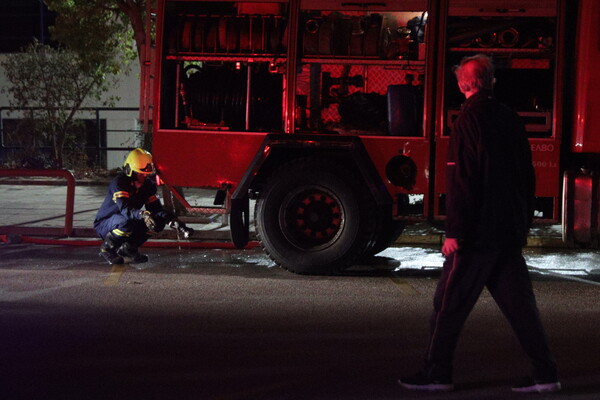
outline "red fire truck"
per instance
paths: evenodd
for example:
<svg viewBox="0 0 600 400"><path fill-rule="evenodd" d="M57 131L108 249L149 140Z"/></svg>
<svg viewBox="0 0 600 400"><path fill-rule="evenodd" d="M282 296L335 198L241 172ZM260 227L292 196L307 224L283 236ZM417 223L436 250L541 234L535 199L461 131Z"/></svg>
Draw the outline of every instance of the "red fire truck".
<svg viewBox="0 0 600 400"><path fill-rule="evenodd" d="M156 48L150 64L152 90L144 89L147 110L152 110L153 152L160 177L181 203L194 210L185 197L186 188L215 188L215 203L229 215L232 241L240 248L248 243L251 200L255 200L254 215L256 236L273 261L294 273L334 273L378 253L397 239L408 220L443 220L445 212L444 168L451 124L463 101L451 69L462 57L482 53L493 56L497 69L496 96L519 112L525 121L537 176L536 220L556 223L562 219L566 240L574 244L593 245L598 243L598 186L596 176L600 150L600 112L593 112L600 92L600 77L593 69L600 64L600 2L593 0L397 0L393 1L315 0L210 1L198 0L157 0L153 14L156 18Z"/></svg>

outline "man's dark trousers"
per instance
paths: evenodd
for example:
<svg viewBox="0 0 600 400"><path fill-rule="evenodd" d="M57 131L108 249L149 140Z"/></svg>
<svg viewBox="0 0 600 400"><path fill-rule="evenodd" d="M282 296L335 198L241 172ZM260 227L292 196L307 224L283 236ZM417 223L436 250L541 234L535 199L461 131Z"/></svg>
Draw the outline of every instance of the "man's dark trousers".
<svg viewBox="0 0 600 400"><path fill-rule="evenodd" d="M426 362L433 376L451 378L453 357L460 332L470 312L474 306L484 287L486 286L514 330L521 345L532 361L533 375L536 380L553 381L557 379L556 364L550 351L544 329L541 322L526 264L520 247L511 247L495 249L476 249L464 247L446 258L434 298L434 311L431 317L431 333L429 346L426 357Z"/></svg>

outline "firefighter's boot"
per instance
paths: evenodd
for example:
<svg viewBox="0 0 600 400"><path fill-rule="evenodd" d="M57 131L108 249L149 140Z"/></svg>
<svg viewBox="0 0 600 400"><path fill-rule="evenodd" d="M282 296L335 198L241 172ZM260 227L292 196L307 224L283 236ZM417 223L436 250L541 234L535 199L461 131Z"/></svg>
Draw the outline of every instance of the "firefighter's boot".
<svg viewBox="0 0 600 400"><path fill-rule="evenodd" d="M138 253L138 248L129 242L125 242L118 250L117 253L118 255L128 259L130 263L143 263L148 261L148 256L144 254Z"/></svg>
<svg viewBox="0 0 600 400"><path fill-rule="evenodd" d="M104 242L101 246L99 255L107 261L110 265L117 264L124 264L124 258L118 254L117 251L123 242L123 238L120 237L111 232L109 232L106 237Z"/></svg>

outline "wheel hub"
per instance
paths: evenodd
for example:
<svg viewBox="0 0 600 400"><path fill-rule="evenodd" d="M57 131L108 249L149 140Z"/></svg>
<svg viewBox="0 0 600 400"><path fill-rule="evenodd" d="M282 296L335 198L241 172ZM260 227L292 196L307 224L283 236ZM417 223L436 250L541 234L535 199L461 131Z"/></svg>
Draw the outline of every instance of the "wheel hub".
<svg viewBox="0 0 600 400"><path fill-rule="evenodd" d="M290 242L303 249L327 246L331 244L338 236L344 223L343 212L339 201L334 194L322 188L305 188L291 193L287 198L282 207L284 233Z"/></svg>

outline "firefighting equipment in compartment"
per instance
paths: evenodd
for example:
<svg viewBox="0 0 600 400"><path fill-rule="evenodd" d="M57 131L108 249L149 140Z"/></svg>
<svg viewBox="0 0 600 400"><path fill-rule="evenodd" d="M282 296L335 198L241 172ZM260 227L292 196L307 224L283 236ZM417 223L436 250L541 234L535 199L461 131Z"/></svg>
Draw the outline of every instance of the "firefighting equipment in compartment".
<svg viewBox="0 0 600 400"><path fill-rule="evenodd" d="M203 129L228 130L245 130L247 98L250 98L248 129L263 131L276 130L281 128L281 107L276 106L281 103L282 92L273 88L282 87L282 74L269 73L267 63L257 63L253 65L243 65L238 69L233 63L220 65L206 65L202 67L194 65L187 66L182 75L181 87L179 93L182 106L188 127L199 127ZM247 96L247 86L248 68L251 74L250 96Z"/></svg>
<svg viewBox="0 0 600 400"><path fill-rule="evenodd" d="M427 23L428 15L427 17L427 12L423 12L420 17L415 17L407 22L407 28L410 29L410 34L411 40L417 43L423 43L425 40L425 27Z"/></svg>
<svg viewBox="0 0 600 400"><path fill-rule="evenodd" d="M184 52L224 54L271 54L278 55L285 51L285 21L281 16L273 15L220 15L215 16L199 15L186 15L176 24L177 28L172 30L169 39L169 52Z"/></svg>
<svg viewBox="0 0 600 400"><path fill-rule="evenodd" d="M519 31L514 28L510 28L498 33L498 40L499 44L503 47L514 47L519 41Z"/></svg>
<svg viewBox="0 0 600 400"><path fill-rule="evenodd" d="M367 29L364 35L364 56L377 56L379 53L380 36L382 23L382 16L379 14L371 14L367 21Z"/></svg>
<svg viewBox="0 0 600 400"><path fill-rule="evenodd" d="M303 55L308 56L354 56L358 57L365 56L375 57L379 55L383 17L379 14L374 14L364 17L344 15L340 13L332 13L326 16L316 15L307 15L304 22L303 43Z"/></svg>
<svg viewBox="0 0 600 400"><path fill-rule="evenodd" d="M418 114L422 107L419 103L419 96L418 89L412 85L389 85L387 93L387 110L389 135L396 136L420 136L419 127L419 120L422 120Z"/></svg>
<svg viewBox="0 0 600 400"><path fill-rule="evenodd" d="M154 172L152 161L152 155L148 152L140 148L136 148L130 152L126 159L124 163L124 169L127 176L131 177L134 172L139 173L150 174Z"/></svg>
<svg viewBox="0 0 600 400"><path fill-rule="evenodd" d="M381 57L385 59L407 59L411 58L411 50L413 42L410 38L411 36L411 32L409 28L405 27L401 27L393 28L389 26L386 26L383 31L382 36L382 52Z"/></svg>
<svg viewBox="0 0 600 400"><path fill-rule="evenodd" d="M385 96L375 93L368 93L356 92L340 100L339 111L342 123L352 129L369 130L385 136L387 129L385 109Z"/></svg>
<svg viewBox="0 0 600 400"><path fill-rule="evenodd" d="M341 13L334 12L328 15L308 14L304 16L303 49L304 56L380 57L386 59L393 59L402 58L409 59L417 57L417 43L423 39L423 31L426 20L425 15L411 22L414 30L407 26L400 26L395 18L374 13L367 16L351 16Z"/></svg>
<svg viewBox="0 0 600 400"><path fill-rule="evenodd" d="M327 72L322 72L322 103L325 107L332 103L339 102L350 93L349 87L351 86L359 88L364 86L364 77L361 75L348 76L351 69L349 65L344 65L340 78L335 78L331 76L331 73ZM337 89L332 87L338 85Z"/></svg>
<svg viewBox="0 0 600 400"><path fill-rule="evenodd" d="M421 135L420 121L422 121L422 96L417 88L410 83L412 79L407 78L408 84L389 86L386 95L375 93L365 93L358 90L349 95L349 86L361 87L365 81L362 75L349 76L350 67L345 65L339 78L332 78L329 72L322 73L322 80L323 90L322 97L324 106L334 103L339 103L338 110L342 124L348 129L366 130L372 134L413 137ZM339 88L333 88L332 85L339 85Z"/></svg>
<svg viewBox="0 0 600 400"><path fill-rule="evenodd" d="M498 46L498 32L503 32L508 29L515 29L516 21L488 21L484 24L478 20L466 19L454 24L449 27L450 35L448 40L451 45L457 45L463 47L468 47L473 45L485 48Z"/></svg>
<svg viewBox="0 0 600 400"><path fill-rule="evenodd" d="M523 18L488 20L481 21L479 18L464 18L451 23L448 28L449 32L448 42L452 46L490 48L511 48L534 49L547 49L552 47L553 43L553 37L547 34L553 30L547 25L552 23L546 20L533 21Z"/></svg>

